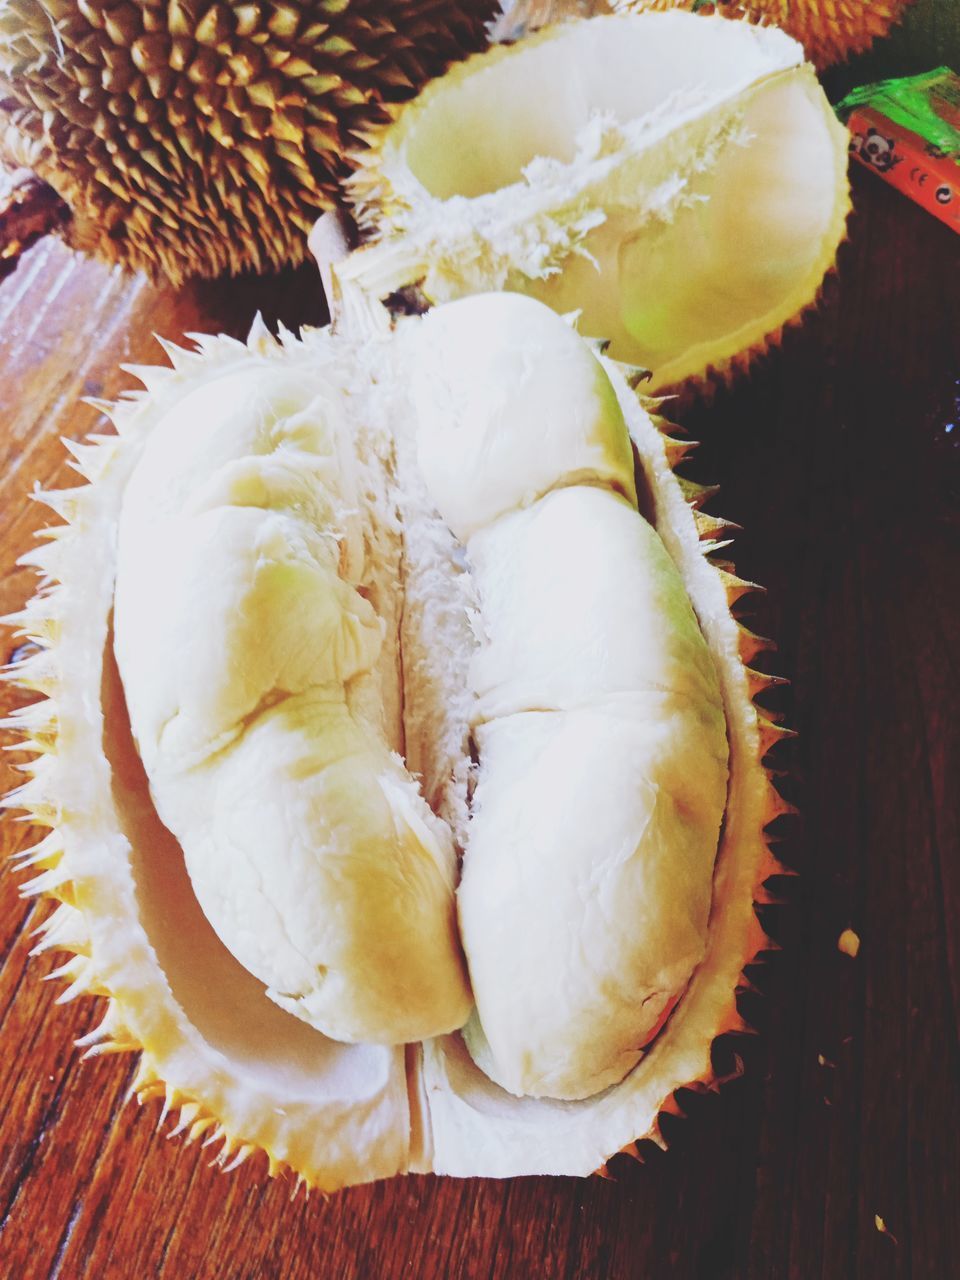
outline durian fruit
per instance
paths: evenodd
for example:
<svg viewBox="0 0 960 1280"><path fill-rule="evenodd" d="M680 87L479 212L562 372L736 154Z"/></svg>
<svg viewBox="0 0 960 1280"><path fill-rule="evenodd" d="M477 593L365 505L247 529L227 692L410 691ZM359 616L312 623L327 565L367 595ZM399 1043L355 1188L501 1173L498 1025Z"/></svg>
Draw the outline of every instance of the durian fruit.
<svg viewBox="0 0 960 1280"><path fill-rule="evenodd" d="M726 526L700 510L707 492L673 474L686 449L636 394L637 375L591 347L544 305L518 296L478 297L398 320L345 289L341 327L272 339L260 325L246 342L203 336L194 351L168 347L173 367L136 370L146 389L105 408L117 431L72 448L85 485L41 496L63 520L25 560L41 573L41 588L15 623L39 648L8 675L41 697L11 718L32 755L24 785L7 801L49 830L20 860L35 869L23 891L58 900L38 948L66 950L64 1000L85 992L108 998L100 1026L82 1041L89 1053L140 1050L134 1093L179 1114L172 1131L216 1145L226 1168L264 1152L268 1169L324 1190L413 1170L464 1176L591 1172L658 1129L678 1087L711 1085L715 1037L743 1027L735 1002L742 971L766 942L753 907L776 868L764 828L784 809L760 761L783 732L751 700L772 681L746 665L764 644L738 624L730 605L752 588L715 560ZM458 938L449 936L449 847L464 851ZM462 942L476 1006L471 1014L458 948ZM427 873L395 880L400 863ZM403 1044L415 1017L423 1040Z"/></svg>
<svg viewBox="0 0 960 1280"><path fill-rule="evenodd" d="M733 18L743 17L752 22L773 23L802 43L812 63L821 70L868 49L875 40L885 35L902 17L911 0L717 0L707 5L707 12L718 12ZM626 12L642 12L648 10L686 9L704 12L705 0L613 0L614 7Z"/></svg>
<svg viewBox="0 0 960 1280"><path fill-rule="evenodd" d="M0 159L32 170L60 195L73 214L63 233L72 245L178 283L185 278L276 267L304 260L306 235L319 212L333 205L359 131L385 118L385 104L401 99L453 60L481 47L494 0L320 0L312 4L231 0L209 5L189 0L0 0Z"/></svg>
<svg viewBox="0 0 960 1280"><path fill-rule="evenodd" d="M778 339L784 326L814 302L843 237L848 210L847 139L798 43L775 28L675 12L604 16L558 24L511 46L501 46L465 61L396 111L393 123L370 133L361 166L348 184L358 217L372 243L353 256L341 278L380 299L415 285L432 304L495 288L528 293L563 313L579 309L581 332L611 341L612 356L652 370L651 392L710 375L727 376Z"/></svg>

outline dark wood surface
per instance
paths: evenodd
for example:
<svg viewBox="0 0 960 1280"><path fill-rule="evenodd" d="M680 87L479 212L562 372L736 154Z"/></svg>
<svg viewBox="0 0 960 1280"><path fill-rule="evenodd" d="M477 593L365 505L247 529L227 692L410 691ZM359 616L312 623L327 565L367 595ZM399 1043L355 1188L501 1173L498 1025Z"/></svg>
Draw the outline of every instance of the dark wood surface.
<svg viewBox="0 0 960 1280"><path fill-rule="evenodd" d="M960 380L960 238L870 175L856 173L853 232L821 308L743 383L683 417L703 443L694 472L723 484L714 509L745 526L735 548L739 570L770 589L755 611L755 627L779 639L776 667L794 682L781 704L801 736L779 749L785 791L804 815L784 828L783 858L801 873L765 921L783 948L763 970L745 1008L761 1033L738 1044L747 1074L713 1098L689 1098L689 1118L668 1123L669 1151L645 1150L646 1164L615 1161L612 1180L451 1181L421 1176L290 1203L290 1184L261 1182L256 1168L224 1175L208 1167L209 1153L156 1134L159 1105L123 1104L134 1062L125 1054L82 1064L71 1042L96 1025L97 1003L85 998L58 1009L50 956L28 960L35 909L20 900L12 874L0 883L0 1277L124 1277L363 1280L399 1278L737 1280L947 1280L960 1274ZM242 335L257 307L289 324L321 318L314 275L169 291L126 278L42 241L0 288L0 612L15 610L32 588L31 574L14 566L44 512L25 498L30 487L69 481L58 436L80 437L103 424L78 396L111 396L130 382L117 363L160 358L150 334L216 328ZM863 940L856 960L837 951L837 936L850 924ZM3 853L30 840L24 826L3 818Z"/></svg>

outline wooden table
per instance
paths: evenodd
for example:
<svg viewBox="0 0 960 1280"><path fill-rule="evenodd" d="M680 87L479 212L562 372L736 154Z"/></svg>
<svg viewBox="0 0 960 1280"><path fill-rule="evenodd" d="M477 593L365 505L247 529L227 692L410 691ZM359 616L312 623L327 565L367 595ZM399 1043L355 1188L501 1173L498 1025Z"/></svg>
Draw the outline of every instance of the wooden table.
<svg viewBox="0 0 960 1280"><path fill-rule="evenodd" d="M712 1098L688 1097L689 1120L667 1122L670 1150L645 1149L646 1164L617 1159L612 1180L447 1181L419 1176L291 1204L289 1183L265 1183L247 1166L228 1176L208 1168L209 1154L155 1134L159 1104L123 1106L135 1063L127 1054L83 1063L71 1042L96 1024L98 1003L85 998L58 1009L50 956L27 961L35 915L9 875L0 882L0 1275L11 1279L133 1277L323 1280L433 1278L721 1280L949 1279L960 1274L960 796L960 238L867 174L856 173L853 233L821 309L745 382L684 417L704 443L693 473L722 483L717 511L745 526L736 546L740 571L770 588L755 613L755 627L780 639L776 668L794 681L782 705L801 737L778 749L786 793L802 807L802 821L784 820L783 859L802 873L764 919L783 948L755 978L762 991L743 1005L761 1034L721 1048L723 1063L742 1056L747 1075ZM79 396L112 396L131 382L117 363L160 359L150 335L216 328L243 335L257 307L291 325L322 317L314 273L191 288L176 294L79 259L45 240L0 289L0 613L18 608L32 588L32 575L14 564L44 517L27 490L69 481L58 436L78 438L104 424ZM856 960L839 953L836 938L850 924L863 940ZM4 818L3 853L26 843L30 833Z"/></svg>

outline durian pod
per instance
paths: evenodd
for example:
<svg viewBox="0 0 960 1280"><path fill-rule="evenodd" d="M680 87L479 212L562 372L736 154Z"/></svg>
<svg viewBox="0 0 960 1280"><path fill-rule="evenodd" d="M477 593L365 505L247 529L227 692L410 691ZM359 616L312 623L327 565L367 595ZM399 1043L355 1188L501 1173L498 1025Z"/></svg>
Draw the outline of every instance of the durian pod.
<svg viewBox="0 0 960 1280"><path fill-rule="evenodd" d="M318 0L314 3L261 6L234 0L211 6L180 0L159 7L147 1L0 0L0 161L10 172L26 166L46 187L30 190L32 225L61 230L70 245L179 284L187 277L269 270L305 259L307 232L320 211L333 206L361 132L386 118L386 105L401 100L453 60L482 47L494 0ZM0 226L0 259L12 260L25 240L22 217L15 226Z"/></svg>
<svg viewBox="0 0 960 1280"><path fill-rule="evenodd" d="M612 357L653 370L649 392L731 375L780 338L783 328L815 302L845 232L849 202L846 131L837 121L800 44L773 27L675 12L602 16L565 22L467 59L394 113L393 123L373 131L348 188L361 227L371 242L344 267L344 277L380 299L414 285L430 304L492 289L525 292L564 314L579 310L581 333L609 340Z"/></svg>
<svg viewBox="0 0 960 1280"><path fill-rule="evenodd" d="M703 13L719 12L733 18L742 18L761 24L769 23L778 26L802 43L812 63L821 70L867 50L875 40L884 36L901 20L911 0L847 0L846 4L829 0L720 0L716 3L707 3L703 0L613 0L613 7L624 12L640 12L651 10L687 9Z"/></svg>
<svg viewBox="0 0 960 1280"><path fill-rule="evenodd" d="M772 681L747 665L766 643L743 629L730 607L753 587L713 561L728 526L701 511L707 491L678 478L672 469L687 451L631 386L631 371L599 356L635 449L641 509L658 533L694 610L718 680L729 753L729 778L703 958L666 1023L626 1079L599 1094L574 1103L512 1096L493 1085L468 1055L459 1032L412 1046L336 1043L274 1005L214 934L191 889L180 848L157 816L133 737L113 651L112 631L118 524L125 493L140 459L163 422L178 423L190 396L215 384L222 394L234 377L356 377L356 385L389 385L390 351L414 319L400 320L391 334L387 315L345 290L339 330L273 338L258 324L246 342L202 336L191 351L167 346L172 368L137 368L144 389L107 408L117 433L70 447L85 484L39 496L61 520L23 560L41 575L39 593L11 623L38 648L6 675L38 698L9 721L34 757L7 806L24 810L45 833L18 861L33 871L22 890L60 903L45 924L39 949L66 953L58 973L68 984L61 999L89 993L106 1000L99 1028L81 1041L88 1053L140 1051L132 1093L160 1104L159 1127L171 1116L170 1134L217 1147L216 1163L228 1169L258 1155L271 1175L285 1170L301 1184L326 1191L407 1171L495 1177L535 1173L589 1174L621 1150L636 1156L638 1138L663 1142L659 1121L679 1087L713 1087L712 1046L718 1036L746 1029L736 1004L743 971L768 945L754 908L767 878L781 870L770 851L766 827L785 810L764 767L763 756L787 731L767 721L752 699ZM414 603L422 624L450 627L448 599L435 585ZM408 560L428 581L438 562L436 540L426 539ZM459 678L438 673L439 686L462 695Z"/></svg>

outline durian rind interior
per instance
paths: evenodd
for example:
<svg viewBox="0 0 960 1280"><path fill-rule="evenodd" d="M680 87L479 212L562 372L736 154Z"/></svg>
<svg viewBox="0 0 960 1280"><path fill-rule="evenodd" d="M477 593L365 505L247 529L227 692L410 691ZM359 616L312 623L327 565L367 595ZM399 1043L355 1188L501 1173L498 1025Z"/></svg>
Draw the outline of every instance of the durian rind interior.
<svg viewBox="0 0 960 1280"><path fill-rule="evenodd" d="M775 808L759 759L760 737L722 575L703 555L695 519L670 471L663 439L611 362L603 362L636 445L653 505L654 523L682 577L717 665L730 745L731 777L705 956L664 1032L624 1083L581 1103L512 1098L471 1062L459 1035L427 1040L418 1055L397 1047L336 1044L269 1003L258 983L219 944L190 891L180 849L158 822L130 732L109 644L115 568L114 536L126 485L158 421L211 377L300 369L348 359L369 370L376 341L363 346L325 332L279 345L259 333L247 345L206 339L201 354L176 353L176 371L146 370L149 397L116 408L118 435L85 451L80 462L93 484L50 501L70 519L62 534L31 558L55 585L25 611L23 627L51 648L20 673L25 684L51 696L57 729L57 753L40 757L35 777L14 800L56 829L34 859L43 869L31 889L64 897L47 933L47 943L79 953L65 968L76 988L110 994L110 1006L96 1044L144 1047L137 1087L143 1097L161 1093L194 1137L209 1131L223 1138L223 1162L266 1150L272 1166L288 1165L309 1183L327 1189L408 1169L497 1176L542 1171L586 1174L617 1150L655 1129L658 1110L676 1086L709 1077L711 1039L738 1025L734 991L740 971L762 940L751 906L756 886L773 868L761 835Z"/></svg>
<svg viewBox="0 0 960 1280"><path fill-rule="evenodd" d="M654 371L651 392L730 367L776 338L781 328L814 301L843 236L848 209L847 140L798 44L776 29L680 13L611 16L567 23L474 57L431 84L378 135L349 188L374 243L356 255L342 274L378 297L415 283L433 303L494 288L529 293L560 312L581 311L581 332L611 340L610 355Z"/></svg>

